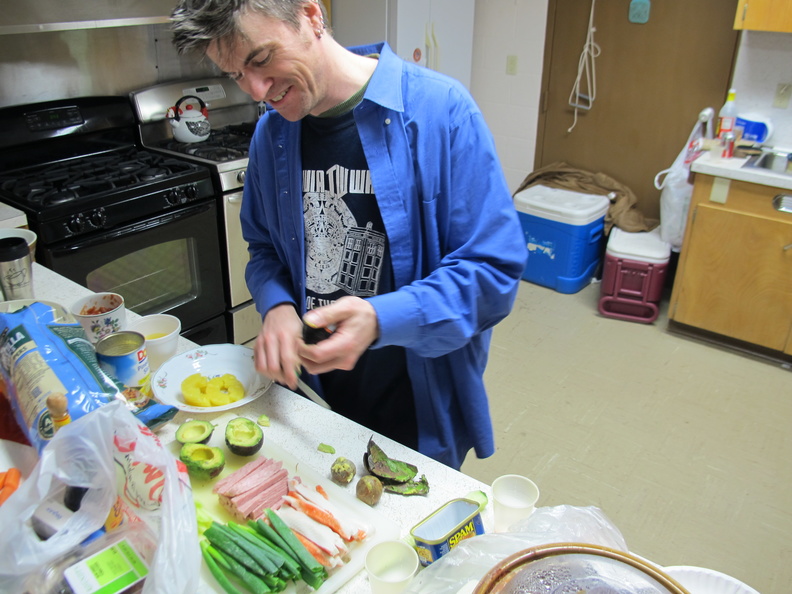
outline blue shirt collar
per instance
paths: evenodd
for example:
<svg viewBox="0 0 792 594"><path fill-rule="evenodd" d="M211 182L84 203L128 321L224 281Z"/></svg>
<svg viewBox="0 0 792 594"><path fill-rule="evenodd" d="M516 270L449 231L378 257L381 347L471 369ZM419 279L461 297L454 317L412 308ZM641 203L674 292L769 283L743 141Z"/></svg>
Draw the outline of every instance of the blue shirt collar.
<svg viewBox="0 0 792 594"><path fill-rule="evenodd" d="M370 101L397 112L404 112L404 106L401 83L404 61L397 56L386 42L347 48L352 52L361 55L379 54L378 64L370 81L364 96L364 100Z"/></svg>

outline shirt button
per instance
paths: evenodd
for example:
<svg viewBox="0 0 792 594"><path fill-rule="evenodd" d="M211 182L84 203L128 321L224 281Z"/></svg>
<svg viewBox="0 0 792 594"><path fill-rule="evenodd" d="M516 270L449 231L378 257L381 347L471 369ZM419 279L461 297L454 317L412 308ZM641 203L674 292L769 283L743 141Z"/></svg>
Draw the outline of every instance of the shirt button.
<svg viewBox="0 0 792 594"><path fill-rule="evenodd" d="M390 125L391 121L390 117L385 119L385 124L388 125Z"/></svg>

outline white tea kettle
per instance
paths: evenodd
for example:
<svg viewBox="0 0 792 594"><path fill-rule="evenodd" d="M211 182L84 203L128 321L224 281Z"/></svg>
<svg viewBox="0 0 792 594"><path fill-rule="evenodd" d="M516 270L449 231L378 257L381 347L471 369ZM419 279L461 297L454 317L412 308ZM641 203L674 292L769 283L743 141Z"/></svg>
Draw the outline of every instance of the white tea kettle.
<svg viewBox="0 0 792 594"><path fill-rule="evenodd" d="M174 137L177 141L185 143L192 143L204 141L209 137L211 126L208 120L208 111L205 103L200 97L189 95L180 98L173 107L168 108L166 115L172 127ZM184 108L180 107L182 103L191 99L197 100L201 109L197 109L191 104L185 104Z"/></svg>

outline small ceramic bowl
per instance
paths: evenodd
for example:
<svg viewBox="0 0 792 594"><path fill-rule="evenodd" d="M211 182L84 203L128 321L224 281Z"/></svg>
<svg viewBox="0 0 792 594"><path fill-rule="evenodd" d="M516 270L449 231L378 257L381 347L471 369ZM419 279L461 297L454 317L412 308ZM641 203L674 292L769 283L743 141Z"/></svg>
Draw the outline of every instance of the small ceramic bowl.
<svg viewBox="0 0 792 594"><path fill-rule="evenodd" d="M181 327L181 322L176 316L165 314L151 314L129 322L127 329L138 332L144 335L146 342L146 349L152 374L166 361L176 354Z"/></svg>
<svg viewBox="0 0 792 594"><path fill-rule="evenodd" d="M123 297L117 293L103 292L82 298L72 304L70 312L83 328L89 341L94 344L100 339L109 334L126 328L126 311Z"/></svg>

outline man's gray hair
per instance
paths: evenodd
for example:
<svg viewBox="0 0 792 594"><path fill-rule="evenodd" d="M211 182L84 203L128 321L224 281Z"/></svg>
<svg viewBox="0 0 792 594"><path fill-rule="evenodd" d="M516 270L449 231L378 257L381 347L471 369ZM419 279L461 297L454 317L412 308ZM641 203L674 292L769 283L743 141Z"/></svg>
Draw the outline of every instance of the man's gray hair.
<svg viewBox="0 0 792 594"><path fill-rule="evenodd" d="M173 33L173 43L180 54L191 52L205 53L209 45L215 41L225 44L232 45L242 35L239 18L249 13L257 13L283 21L296 29L300 29L299 15L303 6L310 2L316 2L321 8L323 17L326 21L325 7L320 0L180 0L171 15L171 29Z"/></svg>

